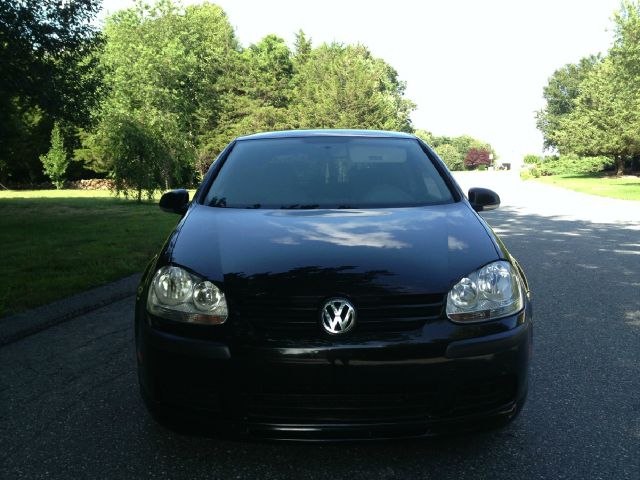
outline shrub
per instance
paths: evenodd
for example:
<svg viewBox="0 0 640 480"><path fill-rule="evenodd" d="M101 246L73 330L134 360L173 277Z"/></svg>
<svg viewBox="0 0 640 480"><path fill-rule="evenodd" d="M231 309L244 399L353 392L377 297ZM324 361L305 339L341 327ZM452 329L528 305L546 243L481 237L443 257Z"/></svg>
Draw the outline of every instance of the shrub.
<svg viewBox="0 0 640 480"><path fill-rule="evenodd" d="M472 168L476 167L480 165L485 165L487 166L491 164L490 152L488 150L481 148L471 148L468 152L464 160L465 167Z"/></svg>
<svg viewBox="0 0 640 480"><path fill-rule="evenodd" d="M523 160L525 165L539 165L543 162L543 157L536 155L532 154L528 154L527 156L526 154Z"/></svg>
<svg viewBox="0 0 640 480"><path fill-rule="evenodd" d="M448 144L444 144L436 147L436 152L440 158L444 161L448 168L453 171L458 170L464 170L464 165L463 156L459 152L453 145Z"/></svg>
<svg viewBox="0 0 640 480"><path fill-rule="evenodd" d="M613 160L607 157L583 157L573 154L565 155L545 157L543 162L540 165L540 171L541 175L549 175L591 173L600 172L609 166L613 165Z"/></svg>
<svg viewBox="0 0 640 480"><path fill-rule="evenodd" d="M522 169L520 172L520 178L523 180L528 180L532 178L532 177L528 169Z"/></svg>
<svg viewBox="0 0 640 480"><path fill-rule="evenodd" d="M39 156L43 166L43 171L51 180L57 189L61 189L64 185L65 175L69 162L64 147L63 140L58 123L56 122L53 127L51 135L51 146L47 154Z"/></svg>

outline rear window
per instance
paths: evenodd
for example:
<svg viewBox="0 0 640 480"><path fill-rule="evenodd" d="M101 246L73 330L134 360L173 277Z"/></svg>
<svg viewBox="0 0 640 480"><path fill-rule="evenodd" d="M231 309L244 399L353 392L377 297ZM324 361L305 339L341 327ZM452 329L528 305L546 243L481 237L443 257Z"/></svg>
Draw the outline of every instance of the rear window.
<svg viewBox="0 0 640 480"><path fill-rule="evenodd" d="M319 208L371 208L400 207L452 203L453 197L444 180L417 140L357 137L304 137L271 139L245 140L237 142L212 184L205 199L205 204L215 207L240 208L298 209Z"/></svg>

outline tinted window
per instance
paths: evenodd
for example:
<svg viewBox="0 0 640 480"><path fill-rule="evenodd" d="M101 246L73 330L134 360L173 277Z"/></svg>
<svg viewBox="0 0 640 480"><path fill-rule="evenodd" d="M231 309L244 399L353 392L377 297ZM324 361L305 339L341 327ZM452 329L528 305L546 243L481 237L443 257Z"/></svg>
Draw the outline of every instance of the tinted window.
<svg viewBox="0 0 640 480"><path fill-rule="evenodd" d="M452 195L440 174L416 140L406 139L351 137L305 137L238 141L226 160L208 192L205 203L212 206L238 208L353 208L410 206L448 203L453 201Z"/></svg>

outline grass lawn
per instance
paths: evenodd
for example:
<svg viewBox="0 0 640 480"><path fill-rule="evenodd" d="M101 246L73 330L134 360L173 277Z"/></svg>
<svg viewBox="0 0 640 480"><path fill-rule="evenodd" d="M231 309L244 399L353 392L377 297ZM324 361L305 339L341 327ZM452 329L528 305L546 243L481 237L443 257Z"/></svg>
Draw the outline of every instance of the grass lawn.
<svg viewBox="0 0 640 480"><path fill-rule="evenodd" d="M0 317L46 303L120 278L142 270L150 258L156 253L178 220L178 216L162 212L154 201L138 204L134 201L114 198L106 191L63 190L59 191L0 191L0 244L3 250L0 280Z"/></svg>
<svg viewBox="0 0 640 480"><path fill-rule="evenodd" d="M564 175L545 176L535 179L545 183L566 188L585 193L607 197L629 200L640 200L640 176L627 176L618 178L613 176L593 175L568 174Z"/></svg>

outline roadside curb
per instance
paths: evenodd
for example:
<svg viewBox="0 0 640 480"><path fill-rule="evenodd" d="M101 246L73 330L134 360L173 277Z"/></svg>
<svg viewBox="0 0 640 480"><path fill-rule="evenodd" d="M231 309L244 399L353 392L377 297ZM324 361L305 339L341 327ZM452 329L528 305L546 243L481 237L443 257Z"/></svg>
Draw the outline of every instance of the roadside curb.
<svg viewBox="0 0 640 480"><path fill-rule="evenodd" d="M89 290L43 306L0 319L0 346L6 345L48 328L133 295L134 295L142 274L134 274L115 282Z"/></svg>

